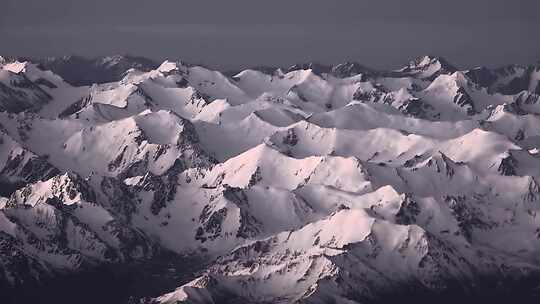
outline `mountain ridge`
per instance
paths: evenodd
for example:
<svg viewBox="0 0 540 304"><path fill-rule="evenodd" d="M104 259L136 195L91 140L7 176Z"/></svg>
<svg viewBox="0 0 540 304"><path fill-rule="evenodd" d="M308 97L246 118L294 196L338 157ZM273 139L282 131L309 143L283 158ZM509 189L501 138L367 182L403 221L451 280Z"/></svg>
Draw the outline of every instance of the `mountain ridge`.
<svg viewBox="0 0 540 304"><path fill-rule="evenodd" d="M113 81L119 81L122 74L131 68L136 68L144 70L156 69L159 65L159 61L129 54L116 54L106 56L88 57L76 55L69 55L54 57L21 57L13 56L1 57L0 62L27 61L35 62L44 69L51 70L75 85L88 85ZM334 75L351 76L363 71L367 73L383 73L391 75L395 73L408 73L424 60L432 61L432 64L439 64L447 71L455 72L459 69L452 65L449 61L442 57L430 54L414 58L402 67L391 71L369 68L356 61L347 61L335 64L322 64L315 61L294 64L288 67L280 66L257 66L243 68L262 71L267 74L274 74L277 70L288 71L303 69L312 69L318 73L333 73ZM538 68L540 61L524 65L507 64L492 68L484 67L472 67L463 71L469 71L471 75L481 73L488 74L488 76L472 76L476 77L483 77L479 83L488 88L491 83L492 74L509 73L516 69L531 69ZM86 69L92 66L101 71L85 79L77 78L76 74L64 68L63 65L79 64ZM231 76L240 73L242 69L224 71L224 75ZM107 73L107 66L112 67L118 71ZM190 64L192 65L205 66L201 64Z"/></svg>
<svg viewBox="0 0 540 304"><path fill-rule="evenodd" d="M540 168L539 69L514 66L496 70L482 69L460 70L437 56L422 56L396 71L377 71L351 61L328 67L307 62L287 69L250 69L231 73L178 61L151 63L133 56L111 56L91 60L69 57L40 62L7 59L0 63L0 250L0 300L16 303L34 302L37 292L46 294L45 302L162 303L379 303L402 294L420 302L454 293L458 299L514 297L531 301L538 299L536 288L540 287L539 235ZM90 283L111 293L84 298L79 295ZM112 272L118 272L117 290L97 283ZM92 74L87 83L73 86L72 71ZM59 62L70 69L56 74L52 65ZM73 289L62 293L62 283ZM74 287L65 281L84 282Z"/></svg>

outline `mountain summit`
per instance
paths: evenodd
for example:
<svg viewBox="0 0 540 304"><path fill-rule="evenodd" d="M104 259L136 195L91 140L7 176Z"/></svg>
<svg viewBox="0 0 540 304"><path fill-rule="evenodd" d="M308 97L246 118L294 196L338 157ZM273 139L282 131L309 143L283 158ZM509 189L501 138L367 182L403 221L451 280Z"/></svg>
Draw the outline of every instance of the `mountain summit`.
<svg viewBox="0 0 540 304"><path fill-rule="evenodd" d="M410 61L408 65L399 70L401 72L409 76L413 76L418 78L432 80L438 76L442 74L448 74L456 72L458 69L453 66L449 63L445 59L441 57L432 56L426 55L428 56L422 56Z"/></svg>

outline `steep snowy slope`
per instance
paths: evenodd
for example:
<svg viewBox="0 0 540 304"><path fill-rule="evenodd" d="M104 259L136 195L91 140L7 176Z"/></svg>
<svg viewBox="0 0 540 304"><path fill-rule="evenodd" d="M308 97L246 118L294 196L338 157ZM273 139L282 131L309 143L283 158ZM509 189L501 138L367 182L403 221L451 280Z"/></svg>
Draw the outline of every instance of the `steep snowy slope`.
<svg viewBox="0 0 540 304"><path fill-rule="evenodd" d="M288 69L262 68L226 73L177 61L166 61L159 65L135 57L117 56L92 59L69 57L34 62L0 59L0 303L30 303L42 298L47 303L74 303L108 303L389 303L419 299L459 301L471 296L538 301L535 288L540 286L540 132L538 82L540 75L537 68L512 66L493 70L483 68L461 71L440 57L423 56L397 71L376 71L354 62L328 66L311 63L295 65ZM89 286L96 286L91 297L80 298ZM100 292L108 277L113 292Z"/></svg>

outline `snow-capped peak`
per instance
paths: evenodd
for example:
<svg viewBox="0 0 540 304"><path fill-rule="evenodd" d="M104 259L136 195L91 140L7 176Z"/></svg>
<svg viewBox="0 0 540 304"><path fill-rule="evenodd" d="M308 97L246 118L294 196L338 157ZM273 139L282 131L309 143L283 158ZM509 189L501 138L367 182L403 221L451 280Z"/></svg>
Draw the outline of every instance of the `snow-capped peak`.
<svg viewBox="0 0 540 304"><path fill-rule="evenodd" d="M458 70L444 59L444 58L432 56L422 56L410 61L408 65L398 71L409 75L423 79L428 79L432 80L439 75L452 73Z"/></svg>

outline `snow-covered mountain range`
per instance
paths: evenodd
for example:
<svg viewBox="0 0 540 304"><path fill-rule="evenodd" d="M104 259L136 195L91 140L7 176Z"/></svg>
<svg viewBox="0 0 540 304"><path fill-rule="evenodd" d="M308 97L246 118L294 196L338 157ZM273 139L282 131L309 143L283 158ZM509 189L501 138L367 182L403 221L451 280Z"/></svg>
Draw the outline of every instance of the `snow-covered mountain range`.
<svg viewBox="0 0 540 304"><path fill-rule="evenodd" d="M537 299L540 282L540 100L540 65L460 70L441 58L425 55L394 71L379 71L351 62L330 66L302 63L287 69L260 68L226 73L177 61L165 61L159 66L141 57L115 56L93 59L70 57L28 61L0 57L0 301L11 303L39 302L94 303L379 303L400 297L449 299L448 295L501 298L518 293L525 299ZM117 280L107 285L119 293L103 294L89 286L98 286L113 274Z"/></svg>

